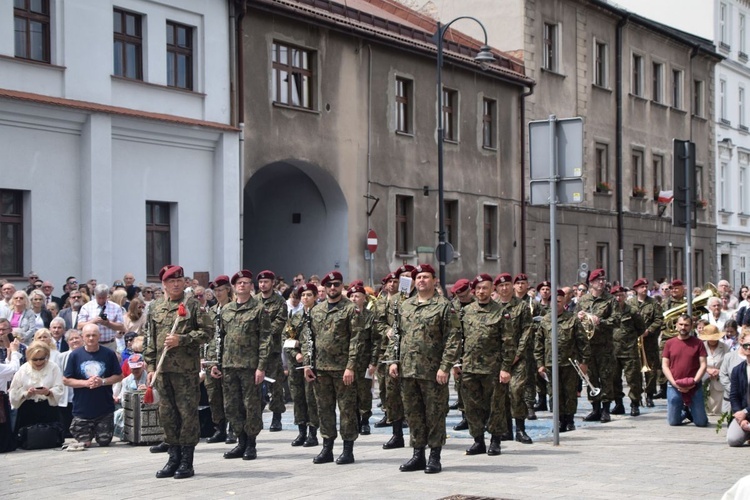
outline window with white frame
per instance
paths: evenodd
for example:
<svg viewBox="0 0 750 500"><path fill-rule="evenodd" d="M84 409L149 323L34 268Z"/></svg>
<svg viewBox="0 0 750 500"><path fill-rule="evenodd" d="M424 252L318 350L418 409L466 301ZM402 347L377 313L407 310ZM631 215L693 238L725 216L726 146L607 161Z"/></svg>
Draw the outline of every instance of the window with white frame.
<svg viewBox="0 0 750 500"><path fill-rule="evenodd" d="M727 4L722 1L719 6L719 38L720 46L724 48L729 48L729 26L728 24L729 8Z"/></svg>
<svg viewBox="0 0 750 500"><path fill-rule="evenodd" d="M644 76L644 60L642 56L638 54L633 54L632 59L632 71L631 94L638 96L643 96Z"/></svg>
<svg viewBox="0 0 750 500"><path fill-rule="evenodd" d="M548 23L544 23L543 32L543 68L549 70L549 71L560 72L558 57L559 51L559 26L556 24Z"/></svg>
<svg viewBox="0 0 750 500"><path fill-rule="evenodd" d="M664 102L664 64L657 62L652 62L652 100L656 102L660 103Z"/></svg>
<svg viewBox="0 0 750 500"><path fill-rule="evenodd" d="M634 278L642 277L645 276L645 245L634 245L633 250L633 265Z"/></svg>
<svg viewBox="0 0 750 500"><path fill-rule="evenodd" d="M745 88L741 85L738 90L738 108L739 118L738 116L739 127L744 130L747 130L746 120L745 115L746 111L745 109L746 105L745 103L746 97Z"/></svg>
<svg viewBox="0 0 750 500"><path fill-rule="evenodd" d="M595 85L606 88L608 85L608 45L596 39L595 44L595 61L594 74L595 78L594 81Z"/></svg>
<svg viewBox="0 0 750 500"><path fill-rule="evenodd" d="M693 115L700 117L704 117L704 85L703 81L699 80L693 80Z"/></svg>
<svg viewBox="0 0 750 500"><path fill-rule="evenodd" d="M634 195L638 189L642 190L644 187L644 177L643 158L644 154L642 150L632 149L631 160L632 188Z"/></svg>
<svg viewBox="0 0 750 500"><path fill-rule="evenodd" d="M653 180L653 184L654 198L657 198L660 190L665 190L666 188L664 181L665 181L664 172L664 156L656 154L652 154Z"/></svg>
<svg viewBox="0 0 750 500"><path fill-rule="evenodd" d="M747 60L746 47L746 16L742 12L739 16L739 57L742 59Z"/></svg>
<svg viewBox="0 0 750 500"><path fill-rule="evenodd" d="M672 106L677 109L683 109L683 71L678 69L672 69Z"/></svg>
<svg viewBox="0 0 750 500"><path fill-rule="evenodd" d="M738 189L739 209L740 213L744 214L748 214L748 204L746 192L745 188L747 181L747 167L743 166L740 166L739 171L739 184Z"/></svg>
<svg viewBox="0 0 750 500"><path fill-rule="evenodd" d="M720 168L719 191L719 209L722 211L728 211L728 204L727 187L728 177L727 179L728 171L728 165L726 162L722 162Z"/></svg>
<svg viewBox="0 0 750 500"><path fill-rule="evenodd" d="M729 124L727 113L727 83L725 79L721 79L719 85L719 101L720 121L725 124Z"/></svg>
<svg viewBox="0 0 750 500"><path fill-rule="evenodd" d="M596 143L595 146L595 165L596 173L595 171L596 178L597 190L604 184L608 184L608 144Z"/></svg>

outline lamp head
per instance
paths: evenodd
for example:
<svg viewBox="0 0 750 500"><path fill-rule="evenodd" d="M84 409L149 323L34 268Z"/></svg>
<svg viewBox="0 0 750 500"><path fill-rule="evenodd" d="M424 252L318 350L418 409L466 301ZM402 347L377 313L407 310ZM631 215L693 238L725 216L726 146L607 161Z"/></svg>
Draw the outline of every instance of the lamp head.
<svg viewBox="0 0 750 500"><path fill-rule="evenodd" d="M485 65L491 63L495 61L495 56L492 54L491 49L488 45L481 46L479 51L475 57L474 60L480 64Z"/></svg>

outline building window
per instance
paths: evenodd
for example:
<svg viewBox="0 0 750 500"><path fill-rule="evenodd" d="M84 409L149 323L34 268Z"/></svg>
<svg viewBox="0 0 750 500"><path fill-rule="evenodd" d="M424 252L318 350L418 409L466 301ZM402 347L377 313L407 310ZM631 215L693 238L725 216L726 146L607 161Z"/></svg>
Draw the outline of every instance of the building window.
<svg viewBox="0 0 750 500"><path fill-rule="evenodd" d="M643 151L637 150L633 150L631 156L631 164L632 184L632 188L635 193L636 188L644 189L644 172Z"/></svg>
<svg viewBox="0 0 750 500"><path fill-rule="evenodd" d="M606 88L608 85L608 45L602 42L596 41L595 44L595 64L594 73L595 79L594 81L595 85Z"/></svg>
<svg viewBox="0 0 750 500"><path fill-rule="evenodd" d="M458 112L458 91L443 88L443 119L444 139L450 141L458 141L458 122L457 118Z"/></svg>
<svg viewBox="0 0 750 500"><path fill-rule="evenodd" d="M497 206L493 205L484 205L483 226L484 250L484 259L496 259L498 255L497 226Z"/></svg>
<svg viewBox="0 0 750 500"><path fill-rule="evenodd" d="M142 50L143 43L142 32L142 16L137 14L117 9L114 9L113 17L114 21L113 32L114 30L114 74L117 76L139 80L143 80L143 73Z"/></svg>
<svg viewBox="0 0 750 500"><path fill-rule="evenodd" d="M296 107L312 109L313 105L312 93L313 79L312 62L313 56L312 52L279 43L274 41L272 58L273 64L272 78L273 94L273 101L280 104Z"/></svg>
<svg viewBox="0 0 750 500"><path fill-rule="evenodd" d="M0 189L0 276L23 276L23 228L22 191Z"/></svg>
<svg viewBox="0 0 750 500"><path fill-rule="evenodd" d="M454 248L458 248L459 222L458 200L446 200L444 203L444 220L446 235L446 241L451 244Z"/></svg>
<svg viewBox="0 0 750 500"><path fill-rule="evenodd" d="M744 214L748 214L748 205L747 194L745 188L747 181L747 167L741 166L739 169L739 193L740 213Z"/></svg>
<svg viewBox="0 0 750 500"><path fill-rule="evenodd" d="M550 71L559 72L558 55L559 51L558 34L558 25L548 23L544 23L543 34L543 68Z"/></svg>
<svg viewBox="0 0 750 500"><path fill-rule="evenodd" d="M693 274L695 278L695 283L705 283L704 276L704 266L703 251L697 248L694 252L694 261ZM743 277L741 283L745 283L744 276ZM742 274L744 275L744 272Z"/></svg>
<svg viewBox="0 0 750 500"><path fill-rule="evenodd" d="M658 198L659 190L665 190L664 163L664 157L661 155L652 154L653 180L653 194L655 199Z"/></svg>
<svg viewBox="0 0 750 500"><path fill-rule="evenodd" d="M596 244L596 268L600 268L602 269L609 270L609 244L605 242L600 242Z"/></svg>
<svg viewBox="0 0 750 500"><path fill-rule="evenodd" d="M748 57L746 53L746 18L745 14L739 14L739 58L746 61Z"/></svg>
<svg viewBox="0 0 750 500"><path fill-rule="evenodd" d="M683 272L684 266L682 248L677 247L673 248L672 257L672 264L673 278L681 278L685 276Z"/></svg>
<svg viewBox="0 0 750 500"><path fill-rule="evenodd" d="M167 82L168 86L191 90L193 89L193 28L169 21L167 23Z"/></svg>
<svg viewBox="0 0 750 500"><path fill-rule="evenodd" d="M719 207L721 211L728 211L728 204L727 187L728 177L727 179L728 171L728 165L726 162L722 162L720 168L719 191Z"/></svg>
<svg viewBox="0 0 750 500"><path fill-rule="evenodd" d="M704 116L704 89L703 82L699 80L694 80L693 85L693 113L695 116L702 117Z"/></svg>
<svg viewBox="0 0 750 500"><path fill-rule="evenodd" d="M412 245L413 211L413 197L409 196L404 196L398 195L396 198L396 253L402 255L406 255L411 253Z"/></svg>
<svg viewBox="0 0 750 500"><path fill-rule="evenodd" d="M634 279L640 278L645 276L645 245L635 245L633 248L634 251L633 256L634 257L633 264Z"/></svg>
<svg viewBox="0 0 750 500"><path fill-rule="evenodd" d="M739 123L739 127L744 130L748 129L745 116L746 112L745 107L745 88L740 85L738 93L738 101Z"/></svg>
<svg viewBox="0 0 750 500"><path fill-rule="evenodd" d="M50 62L50 13L49 0L14 0L15 57L48 63Z"/></svg>
<svg viewBox="0 0 750 500"><path fill-rule="evenodd" d="M702 193L703 170L703 166L696 166L696 195L697 199L704 199Z"/></svg>
<svg viewBox="0 0 750 500"><path fill-rule="evenodd" d="M172 262L171 253L171 238L170 207L170 203L146 202L146 238L147 276L151 278L157 277L161 268Z"/></svg>
<svg viewBox="0 0 750 500"><path fill-rule="evenodd" d="M608 145L599 143L596 143L595 148L595 154L596 182L597 186L604 184L608 184Z"/></svg>
<svg viewBox="0 0 750 500"><path fill-rule="evenodd" d="M652 97L653 101L660 103L664 103L664 66L662 63L658 63L654 62L652 65L653 80L652 91Z"/></svg>
<svg viewBox="0 0 750 500"><path fill-rule="evenodd" d="M683 71L674 69L672 71L672 106L677 109L683 109Z"/></svg>
<svg viewBox="0 0 750 500"><path fill-rule="evenodd" d="M727 113L727 97L726 93L727 89L727 84L726 80L721 79L719 86L720 121L724 124L729 124Z"/></svg>
<svg viewBox="0 0 750 500"><path fill-rule="evenodd" d="M496 120L496 101L488 98L483 98L482 130L483 147L493 149L497 147L496 132L496 128L495 124Z"/></svg>
<svg viewBox="0 0 750 500"><path fill-rule="evenodd" d="M412 124L411 109L413 82L404 78L396 77L396 92L395 96L396 106L396 131L404 133L412 133Z"/></svg>
<svg viewBox="0 0 750 500"><path fill-rule="evenodd" d="M644 71L643 64L643 57L637 54L633 54L632 59L632 81L631 94L638 96L643 96L643 75Z"/></svg>
<svg viewBox="0 0 750 500"><path fill-rule="evenodd" d="M726 49L730 49L729 42L729 34L728 17L729 13L727 4L724 3L720 3L719 10L719 37L720 47Z"/></svg>

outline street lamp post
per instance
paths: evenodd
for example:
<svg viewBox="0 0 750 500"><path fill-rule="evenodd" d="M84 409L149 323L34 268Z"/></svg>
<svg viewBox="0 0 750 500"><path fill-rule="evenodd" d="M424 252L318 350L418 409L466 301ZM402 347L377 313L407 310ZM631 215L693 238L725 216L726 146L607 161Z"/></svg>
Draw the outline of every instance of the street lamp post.
<svg viewBox="0 0 750 500"><path fill-rule="evenodd" d="M479 24L484 34L484 42L474 59L481 64L486 64L494 61L495 57L491 52L488 42L487 32L483 24L476 18L469 16L460 16L444 25L437 23L436 41L437 47L437 77L438 121L438 211L439 215L438 244L439 278L441 287L445 290L446 284L445 268L446 264L446 241L444 195L444 138L443 105L442 71L443 61L443 42L444 36L451 24L462 19L470 19Z"/></svg>

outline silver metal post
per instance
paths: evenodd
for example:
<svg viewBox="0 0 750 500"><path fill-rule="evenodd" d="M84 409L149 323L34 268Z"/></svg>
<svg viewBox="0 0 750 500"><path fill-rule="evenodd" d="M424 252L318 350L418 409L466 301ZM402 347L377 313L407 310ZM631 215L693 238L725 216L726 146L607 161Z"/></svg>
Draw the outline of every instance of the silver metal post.
<svg viewBox="0 0 750 500"><path fill-rule="evenodd" d="M560 418L559 407L559 369L558 354L557 295L558 282L556 227L556 209L557 199L556 194L557 174L556 115L549 115L550 128L550 203L550 244L551 274L550 279L551 283L552 301L550 305L551 311L552 335L552 383L553 411L553 442L554 446L559 446L559 427L558 423Z"/></svg>

